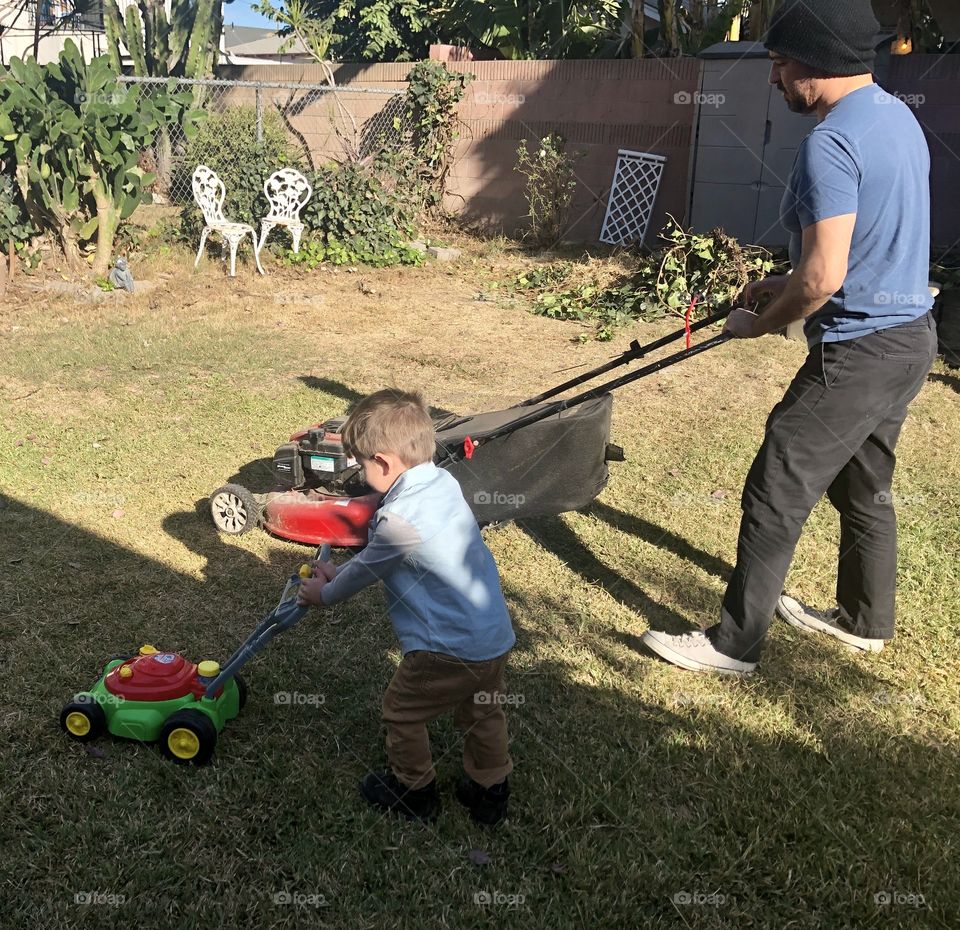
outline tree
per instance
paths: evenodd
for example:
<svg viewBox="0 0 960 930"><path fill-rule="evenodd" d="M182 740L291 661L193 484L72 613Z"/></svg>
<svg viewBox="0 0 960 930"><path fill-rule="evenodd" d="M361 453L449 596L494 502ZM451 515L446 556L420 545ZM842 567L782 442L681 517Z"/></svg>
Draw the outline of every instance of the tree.
<svg viewBox="0 0 960 930"><path fill-rule="evenodd" d="M333 59L344 61L406 61L421 60L427 57L429 44L437 38L432 19L434 12L431 4L422 0L281 0L276 4L270 0L262 0L252 7L278 24L291 39L298 38L318 63Z"/></svg>
<svg viewBox="0 0 960 930"><path fill-rule="evenodd" d="M262 0L255 8L278 23L292 41L297 38L316 60L402 61L426 58L429 43L439 41L464 46L493 57L509 59L548 59L642 57L645 52L672 56L695 53L706 44L721 40L733 17L742 10L743 0L659 0L660 28L645 16L644 0Z"/></svg>

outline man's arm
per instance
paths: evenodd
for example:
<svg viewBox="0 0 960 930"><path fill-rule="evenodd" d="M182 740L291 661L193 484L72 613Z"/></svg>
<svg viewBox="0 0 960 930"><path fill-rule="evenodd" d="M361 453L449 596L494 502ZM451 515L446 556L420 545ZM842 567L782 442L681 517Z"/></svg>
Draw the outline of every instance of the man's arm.
<svg viewBox="0 0 960 930"><path fill-rule="evenodd" d="M801 261L789 277L781 295L760 315L742 308L734 309L723 330L741 338L753 338L782 330L791 323L805 319L818 310L841 288L846 277L856 214L852 213L824 219L803 229Z"/></svg>

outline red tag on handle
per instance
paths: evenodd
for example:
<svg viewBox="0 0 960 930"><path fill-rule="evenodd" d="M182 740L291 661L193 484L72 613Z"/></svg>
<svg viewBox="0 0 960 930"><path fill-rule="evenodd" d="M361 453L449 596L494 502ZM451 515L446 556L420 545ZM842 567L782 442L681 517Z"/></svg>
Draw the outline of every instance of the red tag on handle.
<svg viewBox="0 0 960 930"><path fill-rule="evenodd" d="M466 436L463 445L465 458L469 460L472 458L476 445L469 436Z"/></svg>
<svg viewBox="0 0 960 930"><path fill-rule="evenodd" d="M693 296L685 314L685 345L688 350L691 346L691 317L698 300L698 296Z"/></svg>

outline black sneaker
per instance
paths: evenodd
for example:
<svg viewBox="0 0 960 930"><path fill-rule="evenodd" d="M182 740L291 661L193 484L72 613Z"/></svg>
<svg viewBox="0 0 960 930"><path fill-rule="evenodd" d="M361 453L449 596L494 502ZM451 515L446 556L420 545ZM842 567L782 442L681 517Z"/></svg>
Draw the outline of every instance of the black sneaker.
<svg viewBox="0 0 960 930"><path fill-rule="evenodd" d="M432 822L438 817L440 803L435 780L421 789L411 789L402 784L392 772L384 773L371 772L366 774L359 784L361 793L369 804L383 811L396 812L410 819L425 822Z"/></svg>
<svg viewBox="0 0 960 930"><path fill-rule="evenodd" d="M488 826L495 826L506 816L510 791L508 778L486 789L464 773L456 788L456 796L458 801L469 810L472 819L477 823Z"/></svg>

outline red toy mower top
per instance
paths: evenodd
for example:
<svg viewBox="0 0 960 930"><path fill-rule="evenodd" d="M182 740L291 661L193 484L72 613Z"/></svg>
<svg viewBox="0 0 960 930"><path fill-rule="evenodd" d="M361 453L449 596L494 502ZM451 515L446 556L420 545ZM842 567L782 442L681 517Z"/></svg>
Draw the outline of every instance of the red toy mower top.
<svg viewBox="0 0 960 930"><path fill-rule="evenodd" d="M139 655L116 666L105 676L104 684L110 692L126 700L137 701L160 701L177 699L193 692L199 699L207 686L199 675L199 666L186 660L180 654L159 652L146 645L141 650ZM220 670L213 671L214 662L209 669L215 674Z"/></svg>

